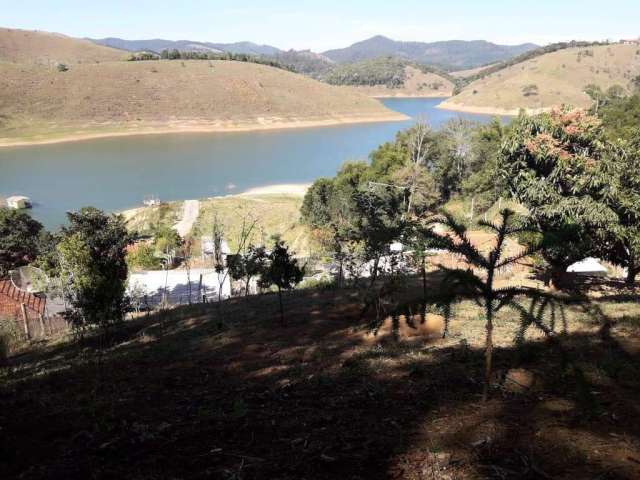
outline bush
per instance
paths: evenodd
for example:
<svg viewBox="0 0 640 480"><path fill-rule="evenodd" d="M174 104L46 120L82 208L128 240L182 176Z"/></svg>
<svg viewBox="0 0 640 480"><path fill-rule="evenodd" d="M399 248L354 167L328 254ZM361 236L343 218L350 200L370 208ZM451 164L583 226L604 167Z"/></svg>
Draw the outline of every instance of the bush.
<svg viewBox="0 0 640 480"><path fill-rule="evenodd" d="M0 318L0 365L4 365L6 362L11 352L19 345L21 337L18 327L13 320L5 318Z"/></svg>
<svg viewBox="0 0 640 480"><path fill-rule="evenodd" d="M127 263L130 269L135 270L137 269L152 270L158 269L162 266L161 259L155 255L155 249L153 246L146 244L141 244L127 254Z"/></svg>
<svg viewBox="0 0 640 480"><path fill-rule="evenodd" d="M60 63L56 67L59 72L65 72L69 70L69 68L66 64Z"/></svg>

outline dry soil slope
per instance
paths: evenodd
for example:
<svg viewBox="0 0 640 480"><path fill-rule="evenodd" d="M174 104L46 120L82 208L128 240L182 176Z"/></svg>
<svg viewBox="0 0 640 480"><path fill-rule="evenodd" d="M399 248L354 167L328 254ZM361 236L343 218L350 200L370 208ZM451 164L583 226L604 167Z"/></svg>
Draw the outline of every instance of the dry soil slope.
<svg viewBox="0 0 640 480"><path fill-rule="evenodd" d="M447 97L451 96L454 88L453 83L447 79L435 73L428 72L424 72L412 66L406 66L405 71L406 79L404 85L400 88L390 88L384 85L376 86L353 86L345 87L372 97Z"/></svg>
<svg viewBox="0 0 640 480"><path fill-rule="evenodd" d="M640 46L616 44L612 45L583 48L572 48L555 52L517 64L476 81L467 86L461 93L442 103L441 108L464 111L515 114L522 108L532 111L538 111L564 104L579 107L588 107L591 101L584 91L586 85L595 84L605 89L617 84L629 90L632 79L640 74ZM524 88L534 85L537 87L537 95L524 96Z"/></svg>
<svg viewBox="0 0 640 480"><path fill-rule="evenodd" d="M333 124L344 122L398 120L406 118L389 110L376 100L276 68L249 63L222 61L151 61L147 62L109 62L73 65L67 73L40 66L0 63L0 144L55 141L56 137L68 139L107 135L177 131L217 131Z"/></svg>
<svg viewBox="0 0 640 480"><path fill-rule="evenodd" d="M18 63L47 65L54 66L58 63L70 64L85 63L91 63L122 60L126 58L127 53L117 49L101 46L85 40L77 39L54 33L14 29L0 28L0 61Z"/></svg>

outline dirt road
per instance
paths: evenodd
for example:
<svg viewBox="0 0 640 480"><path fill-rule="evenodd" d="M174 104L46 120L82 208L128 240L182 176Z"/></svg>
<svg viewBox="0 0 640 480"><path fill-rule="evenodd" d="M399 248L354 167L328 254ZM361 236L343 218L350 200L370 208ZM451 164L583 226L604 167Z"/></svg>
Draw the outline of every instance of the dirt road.
<svg viewBox="0 0 640 480"><path fill-rule="evenodd" d="M186 200L183 205L183 211L182 216L180 221L174 225L174 228L182 238L186 237L190 233L193 226L199 215L200 203L198 200Z"/></svg>

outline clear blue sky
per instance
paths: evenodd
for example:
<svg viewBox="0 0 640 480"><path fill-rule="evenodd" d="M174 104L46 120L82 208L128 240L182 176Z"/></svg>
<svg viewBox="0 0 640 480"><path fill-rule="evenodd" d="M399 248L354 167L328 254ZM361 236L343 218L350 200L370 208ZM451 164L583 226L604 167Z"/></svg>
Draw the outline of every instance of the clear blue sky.
<svg viewBox="0 0 640 480"><path fill-rule="evenodd" d="M130 39L159 38L223 42L246 40L287 48L322 50L345 46L376 34L386 35L395 39L428 41L458 39L484 39L500 43L513 44L531 41L542 44L569 39L616 39L640 36L640 0L438 0L323 0L221 1L189 0L174 1L152 0L0 0L0 26L51 31L79 37L97 37L116 36Z"/></svg>

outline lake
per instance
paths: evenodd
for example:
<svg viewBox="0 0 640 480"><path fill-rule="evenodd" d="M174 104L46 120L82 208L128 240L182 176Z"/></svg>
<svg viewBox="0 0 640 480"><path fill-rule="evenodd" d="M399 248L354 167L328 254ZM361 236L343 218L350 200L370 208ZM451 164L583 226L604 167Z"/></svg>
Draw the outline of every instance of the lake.
<svg viewBox="0 0 640 480"><path fill-rule="evenodd" d="M59 144L22 147L0 148L0 196L28 195L34 203L32 215L50 229L65 221L65 212L89 205L109 211L119 210L140 205L145 195L156 195L166 201L202 198L241 192L250 188L273 184L310 182L321 176L333 176L342 163L348 160L366 160L370 152L382 143L393 139L398 131L408 127L418 118L426 119L434 129L451 119L459 117L484 122L491 120L490 116L452 112L435 108L443 99L424 98L420 99L382 99L385 106L412 117L409 121L346 125L314 128L232 133L188 133L107 138Z"/></svg>

